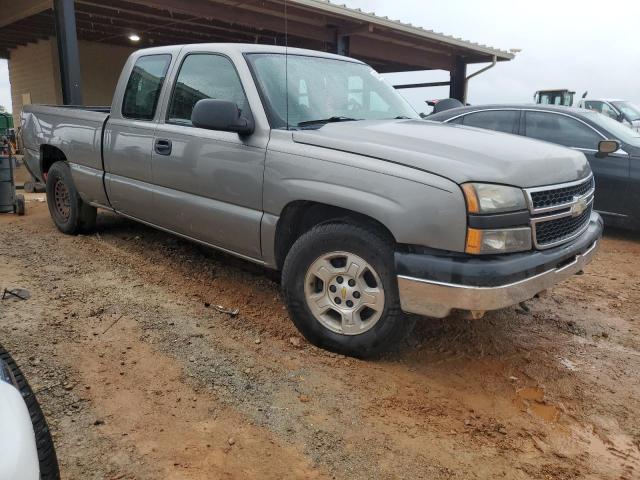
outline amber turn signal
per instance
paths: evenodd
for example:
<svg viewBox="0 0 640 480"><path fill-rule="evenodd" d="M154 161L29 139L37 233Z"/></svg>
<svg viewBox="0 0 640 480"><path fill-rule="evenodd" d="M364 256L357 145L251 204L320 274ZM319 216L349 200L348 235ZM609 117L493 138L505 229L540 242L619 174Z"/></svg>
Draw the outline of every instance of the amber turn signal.
<svg viewBox="0 0 640 480"><path fill-rule="evenodd" d="M466 200L468 213L479 213L480 211L479 203L476 191L473 184L468 183L461 186Z"/></svg>
<svg viewBox="0 0 640 480"><path fill-rule="evenodd" d="M466 245L465 249L466 253L473 254L480 254L482 249L482 242L483 234L482 230L472 228L468 228L467 233Z"/></svg>

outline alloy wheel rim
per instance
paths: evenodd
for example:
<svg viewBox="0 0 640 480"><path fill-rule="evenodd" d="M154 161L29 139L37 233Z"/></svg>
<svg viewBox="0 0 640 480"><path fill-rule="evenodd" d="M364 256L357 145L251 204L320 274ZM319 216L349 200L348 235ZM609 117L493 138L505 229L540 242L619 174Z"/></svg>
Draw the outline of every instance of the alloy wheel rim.
<svg viewBox="0 0 640 480"><path fill-rule="evenodd" d="M379 276L373 267L362 258L352 253L341 251L334 251L322 255L311 264L305 276L305 299L312 314L323 326L336 333L344 335L358 335L364 333L374 327L381 317L385 306L385 293Z"/></svg>

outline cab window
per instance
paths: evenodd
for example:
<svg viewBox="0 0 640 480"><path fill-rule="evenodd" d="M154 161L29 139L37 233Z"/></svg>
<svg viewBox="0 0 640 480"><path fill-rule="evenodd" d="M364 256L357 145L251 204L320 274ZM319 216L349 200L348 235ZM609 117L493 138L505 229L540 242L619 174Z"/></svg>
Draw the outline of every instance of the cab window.
<svg viewBox="0 0 640 480"><path fill-rule="evenodd" d="M608 104L604 102L600 101L586 101L585 106L587 109L595 111L603 114L613 119L617 119L618 115L615 109Z"/></svg>
<svg viewBox="0 0 640 480"><path fill-rule="evenodd" d="M124 95L122 109L122 116L129 119L144 120L152 120L154 117L159 98L161 91L171 59L171 55L164 54L162 55L152 55L140 57L135 63L127 84Z"/></svg>
<svg viewBox="0 0 640 480"><path fill-rule="evenodd" d="M617 120L618 116L618 112L608 104L607 103L603 103L601 113L615 120Z"/></svg>
<svg viewBox="0 0 640 480"><path fill-rule="evenodd" d="M463 125L498 131L508 133L516 133L517 123L521 112L514 110L504 110L496 111L492 110L490 111L486 111L474 112L464 116Z"/></svg>
<svg viewBox="0 0 640 480"><path fill-rule="evenodd" d="M525 136L533 138L543 140L569 147L594 150L597 150L598 144L601 139L600 135L586 125L573 118L563 115L552 113L527 111L525 114Z"/></svg>
<svg viewBox="0 0 640 480"><path fill-rule="evenodd" d="M203 99L217 99L235 102L242 111L248 110L248 103L240 80L234 66L229 59L223 56L214 54L190 54L185 59L178 74L167 113L167 122L191 125L191 114L196 103Z"/></svg>

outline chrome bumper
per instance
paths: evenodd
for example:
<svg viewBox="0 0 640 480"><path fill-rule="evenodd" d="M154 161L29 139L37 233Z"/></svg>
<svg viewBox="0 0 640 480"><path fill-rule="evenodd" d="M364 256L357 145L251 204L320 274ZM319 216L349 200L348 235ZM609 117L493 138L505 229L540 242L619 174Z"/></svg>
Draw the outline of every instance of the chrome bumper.
<svg viewBox="0 0 640 480"><path fill-rule="evenodd" d="M517 304L528 299L579 272L591 261L599 246L599 241L595 241L591 247L582 254L576 256L572 262L559 268L552 269L531 277L514 283L493 287L478 287L440 282L398 275L398 284L402 310L406 312L438 318L443 318L449 315L452 309L457 309L471 311L479 311L496 310Z"/></svg>

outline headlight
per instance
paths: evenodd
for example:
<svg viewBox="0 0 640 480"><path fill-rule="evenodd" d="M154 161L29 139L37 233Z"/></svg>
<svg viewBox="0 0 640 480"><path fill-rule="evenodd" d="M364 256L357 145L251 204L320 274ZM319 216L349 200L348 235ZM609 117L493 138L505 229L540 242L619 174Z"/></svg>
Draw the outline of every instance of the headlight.
<svg viewBox="0 0 640 480"><path fill-rule="evenodd" d="M8 365L2 360L0 360L0 381L3 381L17 387L17 383Z"/></svg>
<svg viewBox="0 0 640 480"><path fill-rule="evenodd" d="M527 205L523 191L519 188L493 184L475 183L462 184L462 189L465 197L468 213L472 215L488 215L527 210ZM532 236L530 227L490 229L470 228L467 231L465 251L471 254L498 254L530 250L532 246Z"/></svg>
<svg viewBox="0 0 640 480"><path fill-rule="evenodd" d="M524 210L527 206L523 191L518 188L500 185L477 183L469 183L461 185L466 199L468 213L477 214L485 214Z"/></svg>
<svg viewBox="0 0 640 480"><path fill-rule="evenodd" d="M532 247L532 236L530 227L523 227L519 228L512 228L488 230L469 228L467 232L466 253L475 254L498 254L530 250Z"/></svg>

